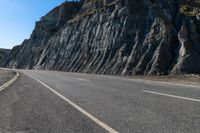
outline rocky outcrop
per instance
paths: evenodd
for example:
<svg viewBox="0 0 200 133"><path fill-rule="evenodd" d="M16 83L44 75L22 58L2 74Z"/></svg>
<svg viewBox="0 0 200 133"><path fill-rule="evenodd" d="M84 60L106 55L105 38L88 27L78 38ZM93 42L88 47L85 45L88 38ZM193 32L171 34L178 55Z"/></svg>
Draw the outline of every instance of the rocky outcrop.
<svg viewBox="0 0 200 133"><path fill-rule="evenodd" d="M158 75L171 74L200 73L200 39L199 35L200 29L200 22L198 19L198 13L189 15L183 9L184 2L177 0L96 0L87 0L79 2L66 2L53 10L36 23L35 29L29 40L25 40L23 44L14 48L3 65L7 67L33 69L39 69L58 70L74 72L78 72L117 75L115 74L132 75Z"/></svg>
<svg viewBox="0 0 200 133"><path fill-rule="evenodd" d="M5 59L9 54L10 50L8 49L0 49L0 68L2 64L5 60Z"/></svg>
<svg viewBox="0 0 200 133"><path fill-rule="evenodd" d="M5 61L3 64L4 66L14 68L19 68L30 69L34 67L37 63L40 58L40 56L44 49L47 47L49 39L57 32L59 31L59 29L79 11L81 7L81 3L79 2L67 2L55 8L46 15L42 17L40 21L36 22L36 24L32 34L31 33L30 39L24 40L24 41L21 45L17 46L14 47L11 52L9 57Z"/></svg>

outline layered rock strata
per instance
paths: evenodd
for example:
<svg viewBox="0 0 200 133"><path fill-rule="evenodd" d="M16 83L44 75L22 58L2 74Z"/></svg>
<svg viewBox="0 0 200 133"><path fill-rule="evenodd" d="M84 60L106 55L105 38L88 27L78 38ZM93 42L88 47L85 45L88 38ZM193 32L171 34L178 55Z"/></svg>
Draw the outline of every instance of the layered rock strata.
<svg viewBox="0 0 200 133"><path fill-rule="evenodd" d="M31 69L39 69L89 73L119 75L154 75L177 74L200 74L200 23L198 11L191 15L190 9L186 10L184 6L189 1L169 0L85 0L80 2L66 2L54 9L40 20L36 25L30 39L26 40L20 45L15 47L3 64L5 67Z"/></svg>

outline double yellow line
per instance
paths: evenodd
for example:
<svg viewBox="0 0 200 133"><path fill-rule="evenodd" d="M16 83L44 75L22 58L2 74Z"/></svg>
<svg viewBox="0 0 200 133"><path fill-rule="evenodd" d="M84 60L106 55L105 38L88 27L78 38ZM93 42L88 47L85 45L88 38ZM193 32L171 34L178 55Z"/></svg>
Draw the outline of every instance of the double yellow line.
<svg viewBox="0 0 200 133"><path fill-rule="evenodd" d="M1 86L0 87L0 92L7 88L9 86L17 80L19 76L20 76L18 72L16 70L16 75L9 81Z"/></svg>

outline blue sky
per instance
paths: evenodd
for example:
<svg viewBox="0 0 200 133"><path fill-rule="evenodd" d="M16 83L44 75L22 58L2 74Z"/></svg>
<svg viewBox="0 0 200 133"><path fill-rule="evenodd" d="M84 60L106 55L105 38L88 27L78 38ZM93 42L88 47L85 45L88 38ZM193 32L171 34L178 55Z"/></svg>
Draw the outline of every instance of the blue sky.
<svg viewBox="0 0 200 133"><path fill-rule="evenodd" d="M35 22L39 20L41 16L43 16L56 6L61 4L61 3L65 1L66 0L0 0L0 48L12 48L13 46L21 44L21 43L25 38L29 38L32 31L35 25Z"/></svg>

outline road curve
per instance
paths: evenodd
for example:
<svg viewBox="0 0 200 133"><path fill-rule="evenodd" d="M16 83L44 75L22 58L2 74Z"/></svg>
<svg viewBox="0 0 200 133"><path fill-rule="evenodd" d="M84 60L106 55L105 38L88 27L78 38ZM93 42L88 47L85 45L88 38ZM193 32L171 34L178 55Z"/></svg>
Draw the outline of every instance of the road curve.
<svg viewBox="0 0 200 133"><path fill-rule="evenodd" d="M200 87L192 87L173 85L158 84L154 82L149 82L125 79L108 76L91 75L75 73L56 72L46 71L32 71L20 70L21 75L19 79L5 90L0 93L0 133L18 132L27 133L99 133L110 132L105 127L100 125L86 114L82 112L77 108L72 105L76 105L110 128L117 132L124 133L199 133L200 129ZM70 104L69 101L70 101L74 104Z"/></svg>

